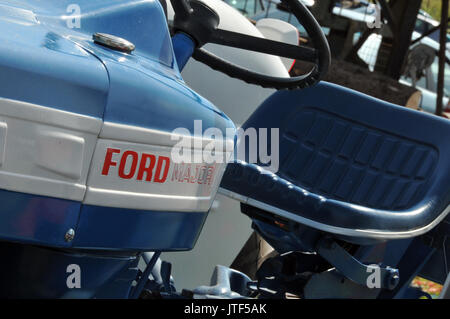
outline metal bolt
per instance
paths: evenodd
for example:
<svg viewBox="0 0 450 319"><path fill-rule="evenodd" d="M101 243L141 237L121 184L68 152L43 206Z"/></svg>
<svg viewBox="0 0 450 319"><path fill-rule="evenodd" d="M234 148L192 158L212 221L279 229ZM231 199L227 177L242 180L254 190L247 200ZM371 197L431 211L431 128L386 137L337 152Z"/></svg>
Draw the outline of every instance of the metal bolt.
<svg viewBox="0 0 450 319"><path fill-rule="evenodd" d="M388 278L388 289L391 290L395 288L398 284L400 279L398 271L393 270Z"/></svg>
<svg viewBox="0 0 450 319"><path fill-rule="evenodd" d="M70 242L74 239L75 235L75 233L74 229L71 228L66 232L65 237L64 236L66 242Z"/></svg>
<svg viewBox="0 0 450 319"><path fill-rule="evenodd" d="M398 274L394 274L391 278L391 284L394 288L396 286L400 278Z"/></svg>
<svg viewBox="0 0 450 319"><path fill-rule="evenodd" d="M93 39L95 43L115 50L127 53L130 53L135 50L135 45L129 41L125 39L113 35L102 33L96 33L93 35Z"/></svg>

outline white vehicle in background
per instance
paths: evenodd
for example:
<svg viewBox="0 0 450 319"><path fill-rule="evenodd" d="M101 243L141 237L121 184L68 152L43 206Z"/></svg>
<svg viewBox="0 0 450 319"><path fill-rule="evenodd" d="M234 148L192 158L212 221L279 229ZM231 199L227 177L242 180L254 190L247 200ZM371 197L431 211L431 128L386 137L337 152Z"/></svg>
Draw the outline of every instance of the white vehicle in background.
<svg viewBox="0 0 450 319"><path fill-rule="evenodd" d="M192 251L187 252L165 253L161 258L172 263L173 276L176 280L177 286L187 288L194 288L201 284L208 284L212 275L211 271L218 263L229 267L251 234L251 220L240 212L240 204L236 201L218 194L197 243ZM276 91L272 89L267 89L236 80L197 61L191 58L182 73L183 78L187 84L197 92L215 104L230 117L237 126L245 122L248 118L263 101ZM261 19L255 26L237 10L221 0L202 0L219 14L220 18L219 28L253 36L264 37L293 44L298 44L298 32L295 27L283 21L272 19ZM257 72L278 77L289 77L288 71L294 61L265 54L211 44L207 44L205 48L216 55L232 62L249 68ZM173 17L173 11L168 1L168 14L169 22ZM186 270L186 264L191 268Z"/></svg>
<svg viewBox="0 0 450 319"><path fill-rule="evenodd" d="M253 14L247 10L248 17L253 20L258 21L269 18L276 19L291 23L298 29L301 36L305 35L306 31L287 9L282 6L279 0L224 0L232 5L242 11L242 6L245 2L247 8L256 8ZM428 37L424 37L419 43L429 47L433 50L435 57L431 65L426 68L424 77L418 80L416 87L422 92L421 108L427 112L434 113L436 108L437 88L438 59L436 55L439 49L439 43ZM374 21L377 7L377 5L367 1L358 1L357 5L351 1L340 1L332 9L333 14L349 19L365 23ZM373 71L375 64L379 47L381 43L381 35L376 34L372 34L359 50L358 54L361 59L368 64L369 70ZM421 10L417 18L415 29L413 33L412 40L416 39L434 27L439 23L425 12ZM450 90L450 72L449 65L446 63L445 80L445 96L443 102L444 107L448 105ZM403 77L400 82L407 85L411 85L413 81L407 77ZM329 29L323 28L325 34L328 34ZM356 33L354 41L356 42L359 36ZM447 51L447 58L450 58L450 53ZM314 1L309 4L314 5Z"/></svg>
<svg viewBox="0 0 450 319"><path fill-rule="evenodd" d="M268 18L280 20L288 23L296 27L299 32L300 36L307 36L306 30L288 9L283 4L280 0L248 0L249 3L256 3L256 6L253 6L254 10L249 12L246 9L247 13L245 15L250 19L257 22L262 19L266 19ZM228 3L232 6L242 12L242 2L246 3L241 0L222 0ZM302 0L303 4L310 8L315 5L315 1L311 0ZM326 36L329 32L329 28L323 27L321 28Z"/></svg>
<svg viewBox="0 0 450 319"><path fill-rule="evenodd" d="M437 53L439 50L439 44L437 41L439 38L439 30L436 30L411 47L411 50L419 44L424 45L432 49L435 55L433 62L424 70L424 76L415 83L415 87L421 91L422 95L421 108L426 111L434 114L436 109L437 91L438 60ZM352 20L369 23L374 21L376 12L377 5L366 1L358 1L358 5L345 5L353 2L351 1L340 1L333 9L332 13ZM362 46L358 52L358 56L366 63L372 72L374 69L377 55L382 39L381 35L372 33ZM414 31L412 35L412 40L418 39L423 34L427 33L432 29L439 25L439 22L433 19L429 14L420 9L416 22ZM443 106L446 107L449 101L450 89L450 68L447 62L445 69L444 92ZM400 80L400 84L413 85L414 80L407 76L403 76ZM450 56L450 52L447 52L447 61ZM450 47L447 42L447 50ZM448 43L450 40L450 36L446 35L449 38Z"/></svg>
<svg viewBox="0 0 450 319"><path fill-rule="evenodd" d="M379 4L363 0L354 1L348 1L344 0L336 3L332 10L333 14L356 21L367 23L372 23L376 20L377 10L380 12L381 8ZM420 34L424 34L439 25L439 21L433 19L433 17L423 10L419 10L414 30ZM437 42L439 39L439 30L436 30L428 36ZM450 40L450 36L448 36L448 43Z"/></svg>
<svg viewBox="0 0 450 319"><path fill-rule="evenodd" d="M378 5L370 2L361 0L357 2L349 1L341 1L336 3L332 10L332 13L339 16L353 20L367 23L371 23L375 22L377 12L377 8L380 9Z"/></svg>
<svg viewBox="0 0 450 319"><path fill-rule="evenodd" d="M415 27L415 31L421 34L429 33L428 37L436 41L437 42L439 42L440 32L439 28L436 27L438 27L440 23L436 20L432 18L429 14L422 10L420 10L417 18ZM448 34L447 33L447 38L446 43L447 41L446 49L449 50L450 46L450 35ZM437 29L431 33L429 32L433 30L431 29Z"/></svg>
<svg viewBox="0 0 450 319"><path fill-rule="evenodd" d="M250 18L261 12L267 11L273 6L280 4L280 0L222 0L239 11L245 16ZM300 0L306 7L311 7L315 4L315 0Z"/></svg>
<svg viewBox="0 0 450 319"><path fill-rule="evenodd" d="M425 37L411 47L412 50L420 44L430 49L434 56L431 64L425 68L423 77L419 78L415 86L418 89L422 92L421 108L426 112L435 113L436 109L438 68L439 62L438 55L439 47L439 43L428 37ZM371 71L373 71L376 63L377 54L382 40L382 36L378 34L371 34L358 51L358 56L366 63ZM445 64L444 95L443 104L445 109L449 102L450 88L450 67L448 63ZM407 85L413 85L413 80L407 76L402 76L400 82ZM412 40L418 39L421 35L419 32L413 32L412 36ZM446 53L447 60L450 60L450 53L448 50Z"/></svg>

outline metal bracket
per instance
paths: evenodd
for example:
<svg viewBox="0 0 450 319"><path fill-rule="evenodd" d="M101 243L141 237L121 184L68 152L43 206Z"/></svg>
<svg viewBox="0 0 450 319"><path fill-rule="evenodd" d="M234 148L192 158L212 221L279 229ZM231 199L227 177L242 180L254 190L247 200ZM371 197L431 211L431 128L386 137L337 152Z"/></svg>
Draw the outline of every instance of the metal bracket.
<svg viewBox="0 0 450 319"><path fill-rule="evenodd" d="M366 286L368 278L374 271L374 265L367 265L362 263L356 259L332 239L328 237L320 239L316 247L317 253L332 265L344 276L356 283ZM387 266L385 267L377 265L379 272L380 278L379 282L381 286L376 288L379 288L393 290L397 285L399 281L399 270Z"/></svg>
<svg viewBox="0 0 450 319"><path fill-rule="evenodd" d="M219 298L232 299L243 299L248 297L251 292L247 285L252 283L251 278L240 272L221 265L216 265L211 281L211 286L201 286L194 289L193 292L195 298L215 299Z"/></svg>
<svg viewBox="0 0 450 319"><path fill-rule="evenodd" d="M443 288L439 297L441 299L450 299L450 272L449 274L448 272L447 277L443 286Z"/></svg>

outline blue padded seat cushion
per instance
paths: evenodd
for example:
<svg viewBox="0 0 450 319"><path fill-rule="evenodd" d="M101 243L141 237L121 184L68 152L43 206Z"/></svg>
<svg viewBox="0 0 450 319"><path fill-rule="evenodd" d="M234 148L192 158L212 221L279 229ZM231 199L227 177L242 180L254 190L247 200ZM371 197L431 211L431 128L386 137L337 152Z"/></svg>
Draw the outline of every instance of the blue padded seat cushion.
<svg viewBox="0 0 450 319"><path fill-rule="evenodd" d="M262 163L251 164L241 161L228 164L221 186L226 191L251 199L278 212L282 211L297 220L332 232L372 237L409 237L424 233L447 215L450 201L450 120L385 102L337 85L322 82L312 88L292 91L278 91L266 100L244 124L242 128L279 128L279 169L275 174L265 171Z"/></svg>

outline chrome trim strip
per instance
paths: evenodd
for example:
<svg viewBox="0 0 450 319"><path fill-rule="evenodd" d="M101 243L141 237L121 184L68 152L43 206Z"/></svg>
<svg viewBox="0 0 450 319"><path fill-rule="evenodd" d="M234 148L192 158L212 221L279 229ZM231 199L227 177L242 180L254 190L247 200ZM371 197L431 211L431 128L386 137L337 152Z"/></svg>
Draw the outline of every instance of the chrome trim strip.
<svg viewBox="0 0 450 319"><path fill-rule="evenodd" d="M102 189L88 186L87 189L83 204L119 208L145 210L153 211L178 212L207 212L211 205L212 201L211 197L182 196L158 194L130 192L126 191L106 189Z"/></svg>
<svg viewBox="0 0 450 319"><path fill-rule="evenodd" d="M420 228L407 231L398 232L394 232L375 230L351 229L333 226L317 222L311 220L267 204L256 200L227 190L220 187L218 193L252 206L262 209L307 226L324 231L329 233L352 237L361 237L379 239L398 239L414 237L424 234L440 223L447 215L450 211L450 205L434 220L430 224Z"/></svg>

